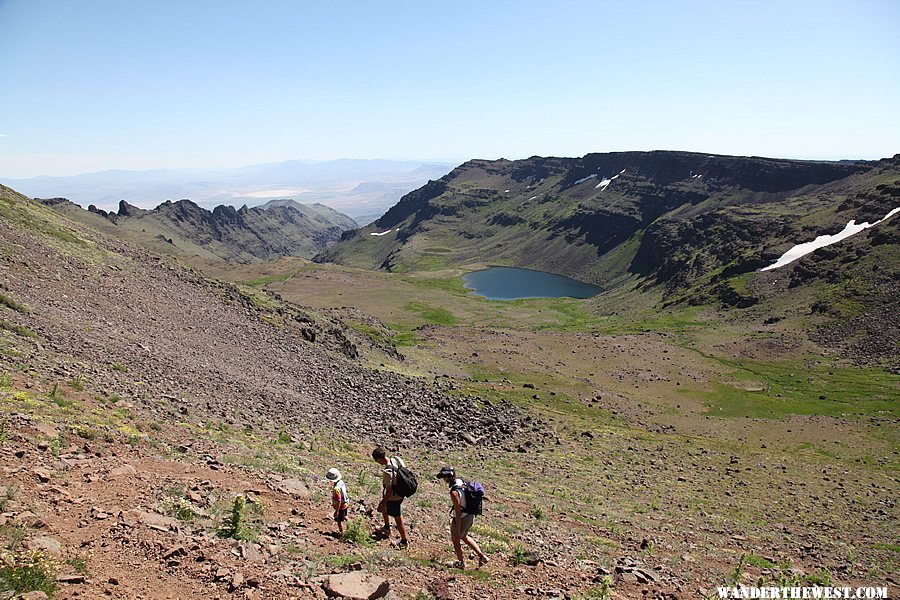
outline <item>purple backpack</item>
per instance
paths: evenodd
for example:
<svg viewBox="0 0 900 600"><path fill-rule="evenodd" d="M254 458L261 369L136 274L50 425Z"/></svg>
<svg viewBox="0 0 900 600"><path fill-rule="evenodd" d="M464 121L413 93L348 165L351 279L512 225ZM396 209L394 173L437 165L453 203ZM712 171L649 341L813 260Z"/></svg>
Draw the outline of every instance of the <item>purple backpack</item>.
<svg viewBox="0 0 900 600"><path fill-rule="evenodd" d="M483 499L485 494L485 490L482 484L477 481L471 481L464 484L463 491L465 495L466 506L463 510L466 514L477 515L482 514L483 506Z"/></svg>

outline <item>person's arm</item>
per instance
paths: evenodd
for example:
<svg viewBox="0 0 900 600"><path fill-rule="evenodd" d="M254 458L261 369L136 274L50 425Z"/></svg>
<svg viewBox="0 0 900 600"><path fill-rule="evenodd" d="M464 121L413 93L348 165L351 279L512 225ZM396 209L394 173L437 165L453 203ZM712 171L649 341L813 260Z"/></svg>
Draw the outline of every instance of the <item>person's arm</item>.
<svg viewBox="0 0 900 600"><path fill-rule="evenodd" d="M380 505L382 508L386 506L387 498L391 495L392 489L392 478L391 474L388 470L384 470L382 474L382 481L383 487L381 500Z"/></svg>
<svg viewBox="0 0 900 600"><path fill-rule="evenodd" d="M335 489L332 494L332 505L336 515L340 508L341 501L342 495L341 497L340 491Z"/></svg>
<svg viewBox="0 0 900 600"><path fill-rule="evenodd" d="M451 490L450 494L453 505L453 515L454 515L452 527L452 532L455 538L460 538L461 524L461 518L462 514L460 501L459 492L455 490Z"/></svg>
<svg viewBox="0 0 900 600"><path fill-rule="evenodd" d="M383 501L385 501L393 495L393 485L396 474L395 465L389 461L384 472L383 481L383 486L384 490L383 497Z"/></svg>

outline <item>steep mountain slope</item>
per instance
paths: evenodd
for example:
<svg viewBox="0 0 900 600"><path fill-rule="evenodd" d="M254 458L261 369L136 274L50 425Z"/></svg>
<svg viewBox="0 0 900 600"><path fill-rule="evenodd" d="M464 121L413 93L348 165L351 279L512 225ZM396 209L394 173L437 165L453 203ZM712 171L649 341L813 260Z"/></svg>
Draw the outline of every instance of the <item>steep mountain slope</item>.
<svg viewBox="0 0 900 600"><path fill-rule="evenodd" d="M313 427L338 430L352 437L380 438L395 443L429 443L438 448L457 441L464 431L489 443L503 444L521 427L509 408L478 406L466 399L450 400L429 382L363 367L356 357L370 339L345 327L339 319L287 304L272 295L246 292L229 284L212 282L170 260L78 224L4 187L0 187L0 367L5 371L29 371L88 379L92 384L163 417L197 413L243 427L256 425L262 419L291 431ZM392 359L390 352L372 350L384 362Z"/></svg>
<svg viewBox="0 0 900 600"><path fill-rule="evenodd" d="M855 337L868 330L854 352L857 357L892 356L896 363L898 327L885 323L884 315L898 310L896 287L900 274L896 218L774 271L757 273L794 245L840 231L850 220L875 222L900 205L900 156L875 162L815 162L674 152L629 152L588 155L579 159L533 157L522 161L473 161L411 193L373 224L344 234L342 240L313 260L400 272L495 264L532 268L566 275L598 285L606 291L592 301L597 311L618 312L635 307L717 303L744 308L759 304L769 312L809 314L813 330L842 331L853 317ZM834 334L821 333L820 339L836 341Z"/></svg>
<svg viewBox="0 0 900 600"><path fill-rule="evenodd" d="M251 262L285 256L311 257L339 239L342 232L356 227L356 223L349 217L320 204L306 205L290 200L274 200L260 207L235 209L230 206L219 206L209 211L188 200L164 203L151 210L140 209L121 200L118 213L108 213L91 205L87 211L65 199L43 200L44 204L65 215L118 236L122 236L148 245L154 250L169 253L179 253L206 258L219 258L240 262Z"/></svg>
<svg viewBox="0 0 900 600"><path fill-rule="evenodd" d="M822 186L871 169L871 164L809 162L665 152L628 152L588 155L580 159L534 158L518 161L470 161L439 180L410 193L371 226L345 235L342 242L320 256L319 260L398 271L439 266L455 266L482 261L535 268L564 274L609 288L621 278L633 274L650 275L665 280L675 275L666 244L685 245L668 229L681 229L686 225L707 230L707 215L737 223L735 230L767 245L777 245L790 234L771 240L769 217L788 217L832 204L831 198L819 198ZM730 240L717 260L732 259L737 249ZM704 241L718 247L720 240L707 236ZM768 233L762 236L752 231L754 224ZM761 213L757 220L746 216L747 211Z"/></svg>

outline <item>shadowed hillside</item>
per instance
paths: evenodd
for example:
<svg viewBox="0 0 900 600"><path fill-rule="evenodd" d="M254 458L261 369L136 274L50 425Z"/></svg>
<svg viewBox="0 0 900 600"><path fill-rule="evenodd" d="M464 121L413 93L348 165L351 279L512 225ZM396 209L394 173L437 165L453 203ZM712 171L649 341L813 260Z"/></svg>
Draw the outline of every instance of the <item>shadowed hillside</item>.
<svg viewBox="0 0 900 600"><path fill-rule="evenodd" d="M349 217L321 204L301 204L291 200L274 200L258 207L237 209L223 205L207 210L188 200L168 201L151 210L140 209L121 200L118 212L110 213L90 205L87 210L65 199L59 198L41 201L46 205L71 218L102 229L115 236L130 239L163 253L228 260L246 263L286 256L310 257L338 240L342 232L355 228L357 224Z"/></svg>

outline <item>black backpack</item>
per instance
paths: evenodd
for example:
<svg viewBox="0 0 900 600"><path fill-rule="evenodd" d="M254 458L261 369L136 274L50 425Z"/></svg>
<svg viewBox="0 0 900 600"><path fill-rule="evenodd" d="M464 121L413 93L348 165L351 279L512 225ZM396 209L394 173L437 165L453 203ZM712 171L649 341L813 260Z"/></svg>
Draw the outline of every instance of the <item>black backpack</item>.
<svg viewBox="0 0 900 600"><path fill-rule="evenodd" d="M483 501L485 493L483 485L477 481L472 481L468 482L464 482L462 486L458 486L454 488L464 494L466 506L462 510L465 514L476 515L481 515L483 511Z"/></svg>
<svg viewBox="0 0 900 600"><path fill-rule="evenodd" d="M407 497L414 495L417 490L417 479L413 472L398 461L397 463L391 463L396 475L393 487L393 492L400 496Z"/></svg>

